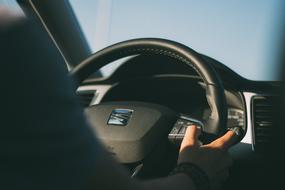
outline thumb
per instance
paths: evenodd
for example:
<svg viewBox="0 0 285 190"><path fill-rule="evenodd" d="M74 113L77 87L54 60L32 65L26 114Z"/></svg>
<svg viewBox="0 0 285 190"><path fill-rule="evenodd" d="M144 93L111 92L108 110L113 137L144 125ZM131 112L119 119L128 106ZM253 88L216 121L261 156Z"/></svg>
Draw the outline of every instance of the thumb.
<svg viewBox="0 0 285 190"><path fill-rule="evenodd" d="M201 133L201 129L194 125L189 125L191 126L188 126L183 140L181 144L181 149L185 148L186 147L193 146L197 146L199 145L199 141L198 138Z"/></svg>
<svg viewBox="0 0 285 190"><path fill-rule="evenodd" d="M238 141L239 138L237 134L236 136L236 133L232 131L229 131L221 137L217 139L211 143L209 144L217 148L220 148L226 151L227 150Z"/></svg>

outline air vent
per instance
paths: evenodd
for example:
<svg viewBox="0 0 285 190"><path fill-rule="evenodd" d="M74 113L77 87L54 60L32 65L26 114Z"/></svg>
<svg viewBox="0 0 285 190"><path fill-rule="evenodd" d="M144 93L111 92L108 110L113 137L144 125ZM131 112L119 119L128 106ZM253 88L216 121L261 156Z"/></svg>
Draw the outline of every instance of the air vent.
<svg viewBox="0 0 285 190"><path fill-rule="evenodd" d="M276 97L272 96L254 96L252 100L252 109L253 123L255 139L254 149L258 152L265 152L270 151L271 146L273 142L274 125L274 121L276 110L274 106L275 105L274 103L276 99Z"/></svg>
<svg viewBox="0 0 285 190"><path fill-rule="evenodd" d="M89 106L91 103L95 95L95 91L78 91L77 94L79 97L81 104L84 108Z"/></svg>

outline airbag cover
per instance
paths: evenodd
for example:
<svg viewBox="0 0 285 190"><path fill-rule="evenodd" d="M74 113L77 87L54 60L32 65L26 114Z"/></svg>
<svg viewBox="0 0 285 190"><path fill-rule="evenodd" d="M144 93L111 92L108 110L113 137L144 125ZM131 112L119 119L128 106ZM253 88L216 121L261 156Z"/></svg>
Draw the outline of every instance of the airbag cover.
<svg viewBox="0 0 285 190"><path fill-rule="evenodd" d="M108 102L86 108L86 112L88 119L96 133L98 137L106 147L111 154L122 163L134 163L143 160L147 155L151 153L152 149L155 148L162 139L167 136L174 124L177 118L175 112L168 108L160 105L141 102Z"/></svg>

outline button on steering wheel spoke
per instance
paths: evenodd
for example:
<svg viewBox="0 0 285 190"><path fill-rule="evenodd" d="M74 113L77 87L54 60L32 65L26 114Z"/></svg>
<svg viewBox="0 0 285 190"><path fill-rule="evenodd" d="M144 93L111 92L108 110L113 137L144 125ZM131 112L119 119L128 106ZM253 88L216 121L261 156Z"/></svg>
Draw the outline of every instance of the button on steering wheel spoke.
<svg viewBox="0 0 285 190"><path fill-rule="evenodd" d="M180 115L176 122L175 122L174 126L168 135L168 139L171 140L169 141L179 146L181 143L184 137L188 126L194 125L201 129L202 130L204 126L203 122L200 121L189 116L184 115Z"/></svg>

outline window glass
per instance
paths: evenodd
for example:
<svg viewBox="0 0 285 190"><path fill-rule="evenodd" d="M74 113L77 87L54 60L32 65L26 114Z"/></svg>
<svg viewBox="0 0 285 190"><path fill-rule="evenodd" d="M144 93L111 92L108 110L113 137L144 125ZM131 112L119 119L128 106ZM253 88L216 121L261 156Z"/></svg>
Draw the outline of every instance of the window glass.
<svg viewBox="0 0 285 190"><path fill-rule="evenodd" d="M85 34L94 52L109 45L117 42L134 38L149 37L155 37L171 39L182 43L202 53L210 56L220 61L242 76L254 80L277 80L277 69L279 45L283 27L285 22L283 13L285 12L282 0L235 0L231 1L225 0L220 0L216 1L210 0L197 1L191 0L145 0L141 1L137 0L70 0L72 6L77 16ZM110 68L105 74L109 72Z"/></svg>

